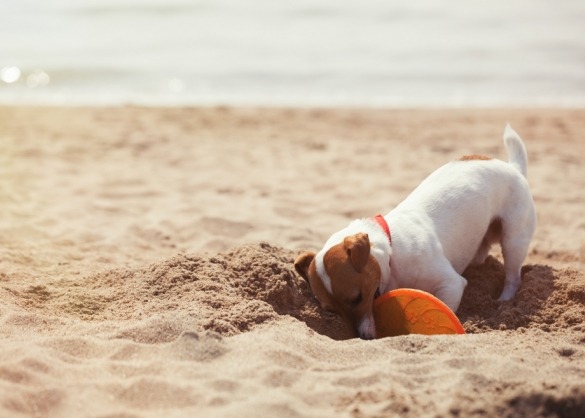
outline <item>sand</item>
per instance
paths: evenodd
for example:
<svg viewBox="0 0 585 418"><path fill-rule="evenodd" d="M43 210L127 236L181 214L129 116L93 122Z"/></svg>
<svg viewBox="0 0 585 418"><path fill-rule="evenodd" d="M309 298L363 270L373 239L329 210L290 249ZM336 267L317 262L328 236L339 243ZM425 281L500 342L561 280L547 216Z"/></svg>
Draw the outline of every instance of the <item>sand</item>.
<svg viewBox="0 0 585 418"><path fill-rule="evenodd" d="M0 417L286 417L585 416L585 170L581 158L585 153L585 110L550 109L472 110L153 108L127 107L104 108L2 107L0 119ZM503 283L502 257L496 248L484 265L466 270L469 282L458 314L468 334L463 336L406 336L370 341L355 340L336 316L322 311L291 264L301 250L318 249L329 235L353 219L387 212L436 167L463 154L482 153L505 159L501 136L507 121L523 136L529 153L529 177L540 220L523 272L523 283L515 300L503 304L494 301Z"/></svg>

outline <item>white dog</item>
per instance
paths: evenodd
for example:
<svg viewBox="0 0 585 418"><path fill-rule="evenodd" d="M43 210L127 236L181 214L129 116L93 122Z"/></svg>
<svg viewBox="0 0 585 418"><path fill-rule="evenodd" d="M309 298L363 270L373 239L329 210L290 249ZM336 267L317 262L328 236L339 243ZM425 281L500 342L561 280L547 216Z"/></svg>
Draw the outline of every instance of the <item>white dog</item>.
<svg viewBox="0 0 585 418"><path fill-rule="evenodd" d="M295 269L305 279L324 308L338 313L350 323L362 339L375 338L375 327L372 310L374 298L378 295L397 288L415 288L430 292L443 301L454 311L458 309L467 281L460 275L470 263L483 264L493 242L500 242L504 259L505 283L499 302L512 299L521 283L521 270L536 224L535 208L526 177L527 169L527 156L522 140L508 124L504 133L504 141L509 159L509 163L478 155L466 156L445 165L428 176L408 197L386 216L356 220L340 231L333 234L318 253L308 252L301 255L295 261Z"/></svg>

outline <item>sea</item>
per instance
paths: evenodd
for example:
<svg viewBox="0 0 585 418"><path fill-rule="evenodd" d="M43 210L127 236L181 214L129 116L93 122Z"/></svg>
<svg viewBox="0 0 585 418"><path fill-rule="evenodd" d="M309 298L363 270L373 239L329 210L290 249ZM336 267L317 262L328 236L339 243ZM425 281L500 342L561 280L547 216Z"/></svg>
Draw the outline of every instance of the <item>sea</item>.
<svg viewBox="0 0 585 418"><path fill-rule="evenodd" d="M436 107L490 106L585 107L585 0L267 0L0 0L0 104L108 105L113 104L180 105Z"/></svg>

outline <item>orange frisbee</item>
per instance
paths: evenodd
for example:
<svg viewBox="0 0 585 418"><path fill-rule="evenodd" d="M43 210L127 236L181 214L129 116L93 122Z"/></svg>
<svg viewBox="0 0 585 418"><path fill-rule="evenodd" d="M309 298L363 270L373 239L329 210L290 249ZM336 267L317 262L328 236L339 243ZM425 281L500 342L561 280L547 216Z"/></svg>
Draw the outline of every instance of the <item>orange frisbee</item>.
<svg viewBox="0 0 585 418"><path fill-rule="evenodd" d="M436 335L441 334L464 334L465 332L459 320L446 304L431 294L421 290L401 288L386 293L375 299L373 310L376 327L377 338L410 334Z"/></svg>

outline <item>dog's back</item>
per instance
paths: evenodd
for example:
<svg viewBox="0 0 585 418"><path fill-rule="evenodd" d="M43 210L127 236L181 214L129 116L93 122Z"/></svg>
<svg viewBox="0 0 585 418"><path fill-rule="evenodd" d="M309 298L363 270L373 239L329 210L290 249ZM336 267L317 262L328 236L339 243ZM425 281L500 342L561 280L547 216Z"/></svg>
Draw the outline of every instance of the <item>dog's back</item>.
<svg viewBox="0 0 585 418"><path fill-rule="evenodd" d="M512 258L525 258L525 251L535 229L536 213L526 177L527 159L525 148L519 136L508 125L504 135L504 142L508 152L509 162L478 155L467 156L442 166L426 178L407 198L388 214L396 238L393 248L395 259L399 260L402 255L412 259L405 264L416 267L418 274L427 274L426 269L414 262L424 252L435 252L427 255L431 260L441 252L459 275L472 262L478 259L478 252L487 253L492 242L485 241L492 225L497 224L519 245L510 242L506 248L521 247L523 255ZM410 271L400 276L412 278L417 272ZM405 243L408 248L401 248Z"/></svg>

